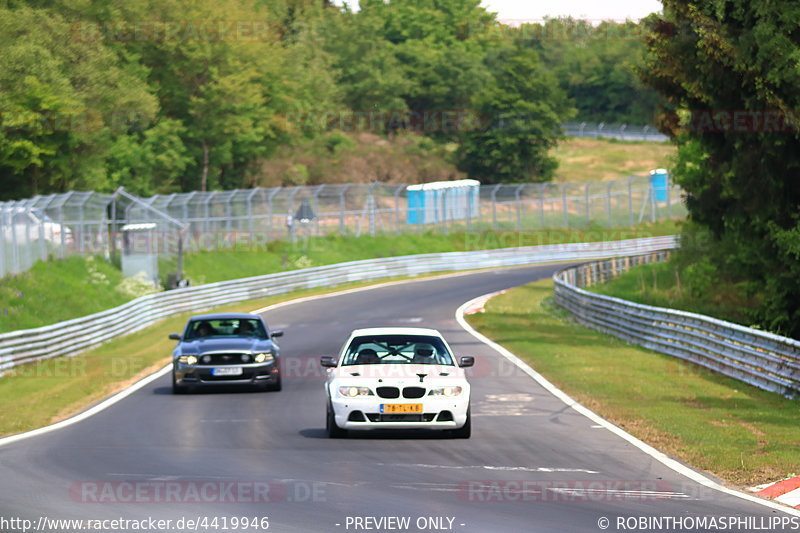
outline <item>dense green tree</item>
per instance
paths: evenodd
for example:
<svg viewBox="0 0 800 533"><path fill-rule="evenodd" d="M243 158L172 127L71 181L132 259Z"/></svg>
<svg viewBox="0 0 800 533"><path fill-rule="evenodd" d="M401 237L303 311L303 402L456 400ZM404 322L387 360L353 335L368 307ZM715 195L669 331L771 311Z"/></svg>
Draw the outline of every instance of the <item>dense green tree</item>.
<svg viewBox="0 0 800 533"><path fill-rule="evenodd" d="M604 21L597 24L584 20L561 18L549 20L542 24L528 24L516 29L505 28L503 36L514 39L538 51L545 66L557 76L559 84L573 102L578 112L576 119L592 122L623 123L641 125L653 124L658 100L657 93L642 83L637 74L637 69L643 65L646 49L640 24L631 21L625 22Z"/></svg>
<svg viewBox="0 0 800 533"><path fill-rule="evenodd" d="M550 181L558 163L548 153L560 137L558 133L562 122L571 117L574 111L552 75L544 71L536 51L519 47L509 47L497 62L498 66L493 83L476 95L473 105L482 122L473 130L465 134L460 150L461 166L471 175L486 183L538 181Z"/></svg>
<svg viewBox="0 0 800 533"><path fill-rule="evenodd" d="M113 137L119 133L119 117L135 116L146 122L152 120L157 111L157 103L143 79L100 43L75 40L70 24L62 17L49 11L22 7L12 11L0 10L0 112L3 126L0 130L0 171L4 176L0 189L0 196L17 198L37 193L92 188L102 190L110 188L104 163Z"/></svg>
<svg viewBox="0 0 800 533"><path fill-rule="evenodd" d="M788 0L769 2L664 0L664 16L652 16L648 21L648 58L641 75L667 100L660 120L662 129L678 141L680 159L674 175L684 189L691 219L709 230L713 238L707 251L718 276L747 284L758 303L752 318L767 329L800 336L800 125L795 110L800 108L800 70L796 67L800 51L797 23L800 18L800 3Z"/></svg>
<svg viewBox="0 0 800 533"><path fill-rule="evenodd" d="M151 127L143 131L118 136L111 147L107 161L110 181L114 187L123 186L129 191L142 196L148 196L159 193L181 192L179 180L192 161L188 154L188 150L183 141L186 136L185 127L177 120L163 119Z"/></svg>

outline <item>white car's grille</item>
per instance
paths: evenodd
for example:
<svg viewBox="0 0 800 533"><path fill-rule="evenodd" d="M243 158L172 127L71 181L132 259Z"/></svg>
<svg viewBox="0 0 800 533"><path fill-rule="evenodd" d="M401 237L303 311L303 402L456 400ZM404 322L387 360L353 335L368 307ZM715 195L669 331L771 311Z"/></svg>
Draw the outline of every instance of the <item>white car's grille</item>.
<svg viewBox="0 0 800 533"><path fill-rule="evenodd" d="M424 387L411 386L403 388L402 393L403 398L410 399L416 399L424 397L427 391ZM378 387L376 390L377 395L381 398L388 399L395 399L400 397L400 389L396 387L383 386L385 387Z"/></svg>

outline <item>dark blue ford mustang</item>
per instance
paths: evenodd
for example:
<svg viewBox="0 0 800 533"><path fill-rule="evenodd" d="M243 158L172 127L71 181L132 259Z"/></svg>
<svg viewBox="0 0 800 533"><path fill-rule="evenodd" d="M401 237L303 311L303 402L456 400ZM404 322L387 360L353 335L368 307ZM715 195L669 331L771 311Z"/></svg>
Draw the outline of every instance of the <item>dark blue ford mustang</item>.
<svg viewBox="0 0 800 533"><path fill-rule="evenodd" d="M275 330L270 332L262 317L258 315L240 313L199 315L190 318L182 335L173 333L168 338L179 341L173 353L173 393L182 393L198 387L221 385L239 385L256 386L266 390L281 390L281 381L279 348L273 339L282 335L283 331Z"/></svg>

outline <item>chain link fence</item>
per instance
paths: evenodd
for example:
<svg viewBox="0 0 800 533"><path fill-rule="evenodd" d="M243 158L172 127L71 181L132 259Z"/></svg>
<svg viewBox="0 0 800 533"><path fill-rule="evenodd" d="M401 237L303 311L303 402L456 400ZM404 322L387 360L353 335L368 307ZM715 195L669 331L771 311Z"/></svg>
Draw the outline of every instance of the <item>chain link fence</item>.
<svg viewBox="0 0 800 533"><path fill-rule="evenodd" d="M91 192L69 192L10 202L0 202L0 277L25 271L38 261L45 261L51 258L62 258L76 254L80 255L101 253L109 254L109 229L108 208L111 202L111 195Z"/></svg>
<svg viewBox="0 0 800 533"><path fill-rule="evenodd" d="M86 254L109 256L144 250L154 256L228 249L263 246L270 241L332 235L360 236L394 233L507 231L516 232L572 228L620 228L642 222L684 217L686 213L679 189L670 183L655 188L649 177L633 176L626 179L605 182L480 185L471 197L457 196L457 189L442 188L421 218L419 208L409 203L408 186L384 183L329 185L183 193L139 198L120 190L113 194L78 192L36 197L28 200L0 203L0 277L25 271L37 261Z"/></svg>
<svg viewBox="0 0 800 533"><path fill-rule="evenodd" d="M589 123L585 122L570 122L562 125L564 135L574 137L609 138L631 141L666 142L670 139L652 126L638 126L622 124Z"/></svg>

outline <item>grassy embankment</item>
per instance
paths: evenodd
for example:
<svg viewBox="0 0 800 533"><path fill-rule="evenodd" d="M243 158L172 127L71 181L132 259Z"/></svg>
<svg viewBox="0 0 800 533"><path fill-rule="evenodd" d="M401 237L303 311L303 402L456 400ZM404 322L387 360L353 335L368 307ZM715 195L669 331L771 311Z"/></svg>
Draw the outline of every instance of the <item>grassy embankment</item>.
<svg viewBox="0 0 800 533"><path fill-rule="evenodd" d="M717 278L710 279L702 273L702 263L685 265L674 261L638 267L607 283L589 287L590 291L620 298L648 305L677 309L702 314L748 326L750 325L747 310L753 307L756 296L748 295L745 285Z"/></svg>
<svg viewBox="0 0 800 533"><path fill-rule="evenodd" d="M546 280L512 290L491 300L485 313L469 317L472 325L525 360L539 372L580 402L649 444L690 464L712 473L737 486L749 486L799 473L797 447L800 440L800 404L670 357L645 350L574 324L550 303L552 281Z"/></svg>
<svg viewBox="0 0 800 533"><path fill-rule="evenodd" d="M610 139L567 138L554 149L552 154L559 162L554 182L572 182L605 181L625 178L633 174L646 175L653 169L668 166L676 151L675 146L669 143L621 141Z"/></svg>
<svg viewBox="0 0 800 533"><path fill-rule="evenodd" d="M376 134L332 132L298 146L283 147L272 157L263 163L254 185L269 187L281 185L308 185L368 182L408 183L465 178L465 174L457 169L457 143L438 143L426 137L414 134L401 134L387 138ZM667 166L675 151L675 147L668 143L567 137L553 149L552 154L559 162L554 182L569 182L604 181L625 178L632 174L645 175L652 169Z"/></svg>

